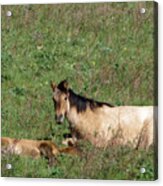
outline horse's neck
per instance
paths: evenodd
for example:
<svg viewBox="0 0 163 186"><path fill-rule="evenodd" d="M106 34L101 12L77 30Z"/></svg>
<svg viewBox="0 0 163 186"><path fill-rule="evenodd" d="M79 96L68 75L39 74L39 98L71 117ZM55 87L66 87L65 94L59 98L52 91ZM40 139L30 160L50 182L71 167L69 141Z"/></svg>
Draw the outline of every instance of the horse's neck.
<svg viewBox="0 0 163 186"><path fill-rule="evenodd" d="M67 118L71 125L74 127L76 126L80 119L79 115L76 110L76 109L72 107L73 108L70 108L69 112L67 114Z"/></svg>

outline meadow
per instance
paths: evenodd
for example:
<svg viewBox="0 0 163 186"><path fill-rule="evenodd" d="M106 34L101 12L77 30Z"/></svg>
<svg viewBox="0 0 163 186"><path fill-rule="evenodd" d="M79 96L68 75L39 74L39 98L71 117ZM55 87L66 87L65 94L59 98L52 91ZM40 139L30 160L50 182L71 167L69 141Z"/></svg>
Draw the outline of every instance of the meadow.
<svg viewBox="0 0 163 186"><path fill-rule="evenodd" d="M111 3L77 4L39 5L14 5L2 6L2 34L1 77L2 92L1 109L1 135L16 138L41 139L49 139L55 142L58 146L62 146L63 135L69 132L67 120L61 125L57 125L54 118L55 113L52 100L52 93L50 85L51 80L57 83L64 79L68 80L70 85L74 91L80 94L99 101L106 101L117 105L158 105L154 96L157 91L157 85L155 56L154 47L155 47L154 38L156 34L154 30L154 2L140 2L138 3ZM1 167L1 174L5 177L26 177L61 178L102 179L111 179L154 180L157 176L157 169L154 163L155 153L152 147L147 151L141 150L136 151L127 147L121 147L105 149L97 149L87 142L80 140L81 156L77 157L66 155L61 155L57 157L57 161L55 166L49 167L46 159L42 158L37 161L27 157L11 156L2 156ZM12 169L6 170L6 163L12 164ZM147 8L144 14L139 13L142 7ZM147 170L143 175L139 170L143 167ZM6 11L12 11L12 16L6 16Z"/></svg>

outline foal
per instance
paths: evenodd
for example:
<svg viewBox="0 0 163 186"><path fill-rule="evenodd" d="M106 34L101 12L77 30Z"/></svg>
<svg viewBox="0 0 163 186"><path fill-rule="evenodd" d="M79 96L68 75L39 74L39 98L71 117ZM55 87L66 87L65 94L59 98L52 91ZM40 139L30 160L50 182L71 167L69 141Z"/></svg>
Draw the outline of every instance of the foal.
<svg viewBox="0 0 163 186"><path fill-rule="evenodd" d="M55 110L56 123L63 123L65 116L69 123L71 131L72 137L72 143L75 143L77 139L81 138L85 139L89 141L94 145L98 147L106 147L109 145L129 145L134 148L138 148L140 147L145 149L153 144L153 134L154 112L154 106L114 106L109 103L95 101L91 99L86 98L77 94L71 89L70 89L66 80L65 80L56 85L52 82L51 85L53 92L53 99Z"/></svg>
<svg viewBox="0 0 163 186"><path fill-rule="evenodd" d="M31 157L35 159L37 159L43 156L44 157L48 159L49 163L49 165L53 165L54 162L57 155L64 153L74 155L79 155L79 151L75 148L73 147L69 147L59 148L56 144L51 141L45 140L36 140L22 139L18 139L6 137L1 137L1 151L3 155L8 154L12 155L13 154L21 156L26 156Z"/></svg>

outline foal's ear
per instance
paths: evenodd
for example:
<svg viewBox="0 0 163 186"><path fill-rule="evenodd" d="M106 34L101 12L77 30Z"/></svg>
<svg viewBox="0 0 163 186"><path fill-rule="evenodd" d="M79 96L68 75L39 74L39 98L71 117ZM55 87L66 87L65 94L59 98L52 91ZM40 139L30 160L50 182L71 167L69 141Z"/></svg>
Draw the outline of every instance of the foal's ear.
<svg viewBox="0 0 163 186"><path fill-rule="evenodd" d="M55 91L56 86L57 87L55 83L51 81L51 84L50 82L52 90Z"/></svg>

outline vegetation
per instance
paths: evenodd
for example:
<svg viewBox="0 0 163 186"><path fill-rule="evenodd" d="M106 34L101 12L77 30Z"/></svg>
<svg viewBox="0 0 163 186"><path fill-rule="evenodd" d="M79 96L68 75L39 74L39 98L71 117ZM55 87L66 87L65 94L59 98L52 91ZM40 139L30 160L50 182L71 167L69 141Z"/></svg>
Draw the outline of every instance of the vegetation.
<svg viewBox="0 0 163 186"><path fill-rule="evenodd" d="M67 120L63 125L56 125L54 118L54 111L52 99L52 94L50 86L50 80L54 80L57 83L64 79L68 79L71 86L76 92L100 101L107 101L117 105L154 105L154 35L153 12L153 2L140 2L138 3L116 3L84 4L40 5L2 6L2 54L1 63L2 73L1 77L2 85L2 109L1 113L2 121L2 136L7 136L15 138L42 139L49 139L62 146L63 135L69 132ZM154 162L154 152L152 147L148 152L144 151L138 151L125 147L121 147L105 149L97 149L87 142L81 140L80 145L82 155L78 157L63 155L57 157L56 165L48 168L47 159L34 160L26 157L10 156L2 157L2 176L31 177L77 178L98 179L123 179L146 180L154 180L156 176ZM146 7L146 14L140 14L140 7ZM12 169L6 171L6 163L12 164ZM7 18L6 13L9 9L13 15ZM140 173L142 166L147 170L144 174Z"/></svg>

